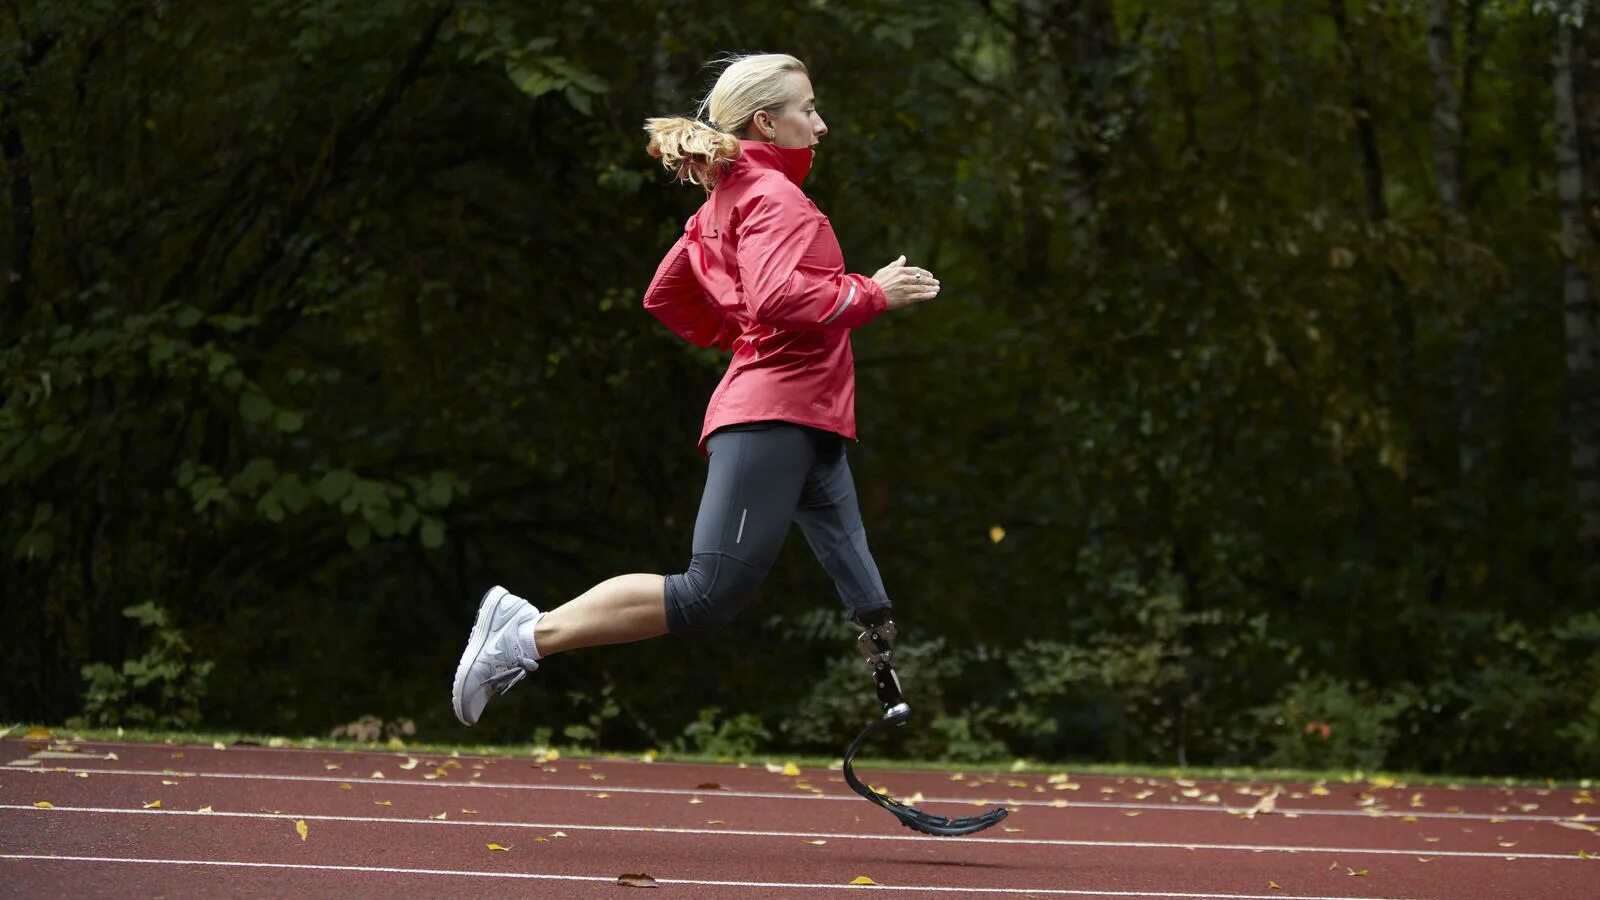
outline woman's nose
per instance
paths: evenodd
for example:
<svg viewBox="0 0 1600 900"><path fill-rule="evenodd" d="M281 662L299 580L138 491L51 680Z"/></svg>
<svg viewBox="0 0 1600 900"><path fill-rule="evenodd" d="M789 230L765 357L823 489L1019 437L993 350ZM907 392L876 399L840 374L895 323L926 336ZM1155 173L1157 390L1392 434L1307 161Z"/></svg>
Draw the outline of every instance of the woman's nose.
<svg viewBox="0 0 1600 900"><path fill-rule="evenodd" d="M814 134L819 137L824 136L828 133L828 129L824 121L819 117L815 126L814 127Z"/></svg>

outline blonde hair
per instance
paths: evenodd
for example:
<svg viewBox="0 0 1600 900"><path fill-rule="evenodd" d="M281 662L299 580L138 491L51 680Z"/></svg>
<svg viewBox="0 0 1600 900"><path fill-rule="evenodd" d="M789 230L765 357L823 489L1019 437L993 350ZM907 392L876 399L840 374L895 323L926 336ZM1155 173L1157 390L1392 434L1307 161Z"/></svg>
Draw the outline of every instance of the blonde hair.
<svg viewBox="0 0 1600 900"><path fill-rule="evenodd" d="M731 57L711 90L698 106L697 117L660 117L647 119L643 128L650 136L646 151L680 180L713 188L723 169L740 156L739 135L748 127L757 111L776 109L794 98L789 94L789 73L808 74L801 60L786 54L756 54Z"/></svg>

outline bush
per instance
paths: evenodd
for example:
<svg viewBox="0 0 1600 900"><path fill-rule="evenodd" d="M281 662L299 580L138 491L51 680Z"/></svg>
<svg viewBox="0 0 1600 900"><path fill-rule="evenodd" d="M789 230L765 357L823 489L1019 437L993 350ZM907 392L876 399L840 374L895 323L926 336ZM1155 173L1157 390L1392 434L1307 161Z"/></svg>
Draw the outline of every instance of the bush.
<svg viewBox="0 0 1600 900"><path fill-rule="evenodd" d="M86 684L83 715L70 720L67 724L79 726L123 725L183 729L195 727L201 723L200 702L206 693L206 681L213 667L213 661L198 661L183 632L171 624L165 610L151 602L123 609L123 615L139 622L142 627L151 631L151 645L141 658L124 660L120 671L104 663L89 663L81 669Z"/></svg>

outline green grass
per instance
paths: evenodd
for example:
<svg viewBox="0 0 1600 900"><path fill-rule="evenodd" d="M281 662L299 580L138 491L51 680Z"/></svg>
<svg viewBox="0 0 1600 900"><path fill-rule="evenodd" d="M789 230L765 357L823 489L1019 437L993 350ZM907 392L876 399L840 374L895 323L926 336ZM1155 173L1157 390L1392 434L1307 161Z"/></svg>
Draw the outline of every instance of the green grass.
<svg viewBox="0 0 1600 900"><path fill-rule="evenodd" d="M1264 769L1245 767L1178 767L1129 763L1098 763L1022 760L1005 763L994 761L942 761L857 757L857 768L1005 774L1071 773L1078 775L1267 782L1315 782L1363 784L1378 780L1406 786L1455 785L1591 788L1593 779L1570 781L1524 777L1495 777L1423 773L1346 770ZM371 742L233 732L181 731L105 728L68 729L24 723L0 723L0 738L18 740L34 727L47 728L56 740L114 741L178 745L243 744L277 748L388 752L441 756L459 755L525 759L553 750L562 758L638 760L643 754L636 752L622 753L575 745L492 744L446 743L392 740ZM792 762L801 768L820 769L838 766L841 757L760 753L739 757L656 751L653 759L662 762L745 765Z"/></svg>

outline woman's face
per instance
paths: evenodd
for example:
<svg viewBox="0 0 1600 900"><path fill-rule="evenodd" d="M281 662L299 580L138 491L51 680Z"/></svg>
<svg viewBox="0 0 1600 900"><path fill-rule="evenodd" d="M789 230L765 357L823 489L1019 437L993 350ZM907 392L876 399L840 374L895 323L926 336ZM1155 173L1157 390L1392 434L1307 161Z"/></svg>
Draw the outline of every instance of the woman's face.
<svg viewBox="0 0 1600 900"><path fill-rule="evenodd" d="M814 148L829 129L816 111L813 87L808 77L802 73L789 73L791 88L790 99L779 109L758 111L753 120L757 138L770 141L781 147L792 148Z"/></svg>

